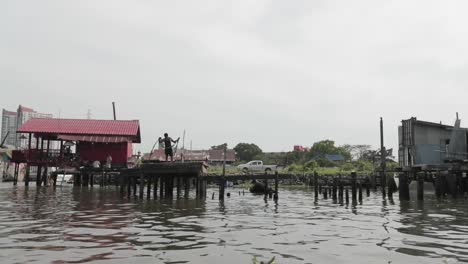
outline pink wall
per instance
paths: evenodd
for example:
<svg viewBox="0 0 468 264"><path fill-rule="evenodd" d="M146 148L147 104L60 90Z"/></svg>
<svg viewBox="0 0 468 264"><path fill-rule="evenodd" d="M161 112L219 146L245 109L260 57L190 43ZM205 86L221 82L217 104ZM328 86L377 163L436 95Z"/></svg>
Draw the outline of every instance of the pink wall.
<svg viewBox="0 0 468 264"><path fill-rule="evenodd" d="M111 143L113 144L100 143L80 142L77 146L77 150L82 160L94 161L98 160L102 163L106 161L108 155L111 155L113 161L111 162L114 164L126 165L128 157L132 156L132 143L122 142L124 143Z"/></svg>

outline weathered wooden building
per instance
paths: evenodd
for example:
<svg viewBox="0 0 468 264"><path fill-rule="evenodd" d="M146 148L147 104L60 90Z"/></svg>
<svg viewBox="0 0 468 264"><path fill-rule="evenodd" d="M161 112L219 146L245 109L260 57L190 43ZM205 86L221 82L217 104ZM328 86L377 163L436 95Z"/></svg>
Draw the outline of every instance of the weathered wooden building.
<svg viewBox="0 0 468 264"><path fill-rule="evenodd" d="M29 120L18 129L17 133L23 134L28 143L26 149L17 150L13 151L12 160L18 168L20 163L27 164L27 169L25 181L29 181L29 176L31 167L37 168L37 184L40 185L42 180L45 182L46 177L42 177L43 174L47 175L48 168L72 168L76 169L91 162L98 161L102 164L106 162L109 156L112 158L112 166L126 167L128 158L132 156L132 144L141 142L139 121L135 120L104 120L70 119L39 118ZM36 147L31 147L34 141ZM59 144L51 144L56 141ZM54 149L54 145L58 147Z"/></svg>
<svg viewBox="0 0 468 264"><path fill-rule="evenodd" d="M403 120L402 124L399 128L399 163L402 168L423 165L440 165L449 161L455 161L466 160L468 151L468 129L460 127L461 120L457 118L454 126L447 125L418 120L414 117L407 120Z"/></svg>

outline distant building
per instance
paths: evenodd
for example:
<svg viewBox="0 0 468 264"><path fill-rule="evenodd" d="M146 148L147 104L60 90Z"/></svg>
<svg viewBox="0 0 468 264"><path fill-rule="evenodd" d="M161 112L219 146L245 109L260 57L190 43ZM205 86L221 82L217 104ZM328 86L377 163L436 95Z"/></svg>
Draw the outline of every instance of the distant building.
<svg viewBox="0 0 468 264"><path fill-rule="evenodd" d="M51 118L54 116L51 114L39 113L30 108L19 105L19 106L16 112L10 111L3 109L2 114L2 122L1 137L2 141L6 136L5 146L10 146L16 148L25 148L28 143L20 139L20 135L16 133L17 129L23 125L27 120L34 118Z"/></svg>
<svg viewBox="0 0 468 264"><path fill-rule="evenodd" d="M303 152L308 151L308 148L305 147L301 145L296 145L293 147L293 151L298 152Z"/></svg>
<svg viewBox="0 0 468 264"><path fill-rule="evenodd" d="M404 120L398 130L399 134L399 163L401 167L408 167L420 165L439 165L448 160L462 160L467 159L468 148L467 143L468 133L468 129L460 127L461 120L457 119L454 126L445 125L441 123L435 123L418 120L414 117L408 120Z"/></svg>
<svg viewBox="0 0 468 264"><path fill-rule="evenodd" d="M321 155L317 155L311 160L327 160L333 162L341 162L345 161L345 157L341 154L323 154Z"/></svg>
<svg viewBox="0 0 468 264"><path fill-rule="evenodd" d="M224 150L177 150L174 154L174 160L180 160L191 161L204 161L208 162L212 164L218 164L223 163L224 159ZM165 156L164 149L155 149L152 154L145 154L143 158L147 160L149 159L154 160L158 160L162 161L165 160ZM230 164L236 161L236 154L234 150L228 149L226 153L226 163Z"/></svg>
<svg viewBox="0 0 468 264"><path fill-rule="evenodd" d="M15 146L16 139L17 117L17 113L3 109L2 114L2 122L1 133L1 137L0 141L6 140L4 142L5 147L6 146L11 146L11 147Z"/></svg>

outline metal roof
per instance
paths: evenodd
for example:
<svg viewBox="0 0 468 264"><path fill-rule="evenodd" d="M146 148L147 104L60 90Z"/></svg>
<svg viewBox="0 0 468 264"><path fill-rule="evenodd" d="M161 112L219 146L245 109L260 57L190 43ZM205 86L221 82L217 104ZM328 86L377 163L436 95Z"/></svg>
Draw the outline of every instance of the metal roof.
<svg viewBox="0 0 468 264"><path fill-rule="evenodd" d="M24 123L17 131L17 133L53 134L54 135L76 135L99 136L122 136L131 137L132 141L138 143L141 141L140 136L139 120L103 120L81 119L65 119L43 118L33 118Z"/></svg>
<svg viewBox="0 0 468 264"><path fill-rule="evenodd" d="M59 135L57 138L61 140L68 141L90 142L99 143L117 143L128 142L132 142L132 138L125 136L106 136L86 135Z"/></svg>

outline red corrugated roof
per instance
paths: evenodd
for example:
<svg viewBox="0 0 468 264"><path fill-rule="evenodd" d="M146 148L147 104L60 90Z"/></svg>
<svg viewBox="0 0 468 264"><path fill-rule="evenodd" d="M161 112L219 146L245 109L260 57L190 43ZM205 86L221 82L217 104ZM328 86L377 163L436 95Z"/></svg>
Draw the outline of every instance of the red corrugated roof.
<svg viewBox="0 0 468 264"><path fill-rule="evenodd" d="M61 140L68 141L92 142L97 143L117 143L128 142L132 142L131 138L127 136L110 136L82 135L59 135L57 138Z"/></svg>
<svg viewBox="0 0 468 264"><path fill-rule="evenodd" d="M127 136L132 138L134 142L140 142L140 135L139 120L102 120L80 119L64 119L42 118L35 118L29 120L18 129L17 133L37 133L42 134L71 135L86 135L90 136L94 135L101 136Z"/></svg>

